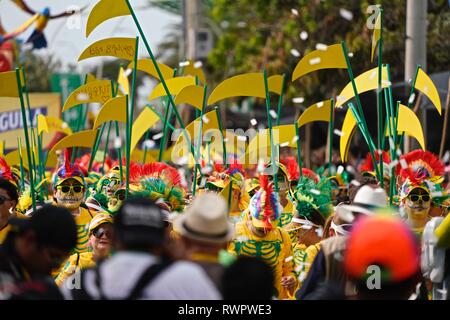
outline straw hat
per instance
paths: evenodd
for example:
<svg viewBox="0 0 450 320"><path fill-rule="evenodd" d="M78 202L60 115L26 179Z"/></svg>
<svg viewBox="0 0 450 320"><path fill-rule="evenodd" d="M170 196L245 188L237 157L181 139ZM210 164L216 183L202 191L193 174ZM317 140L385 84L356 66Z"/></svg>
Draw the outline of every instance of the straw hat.
<svg viewBox="0 0 450 320"><path fill-rule="evenodd" d="M175 219L174 224L174 229L184 236L196 240L207 242L218 243L226 242L232 239L234 231L233 224L228 219L228 208L224 199L220 196L214 193L208 192L204 192L196 197L191 204L185 211L184 214Z"/></svg>

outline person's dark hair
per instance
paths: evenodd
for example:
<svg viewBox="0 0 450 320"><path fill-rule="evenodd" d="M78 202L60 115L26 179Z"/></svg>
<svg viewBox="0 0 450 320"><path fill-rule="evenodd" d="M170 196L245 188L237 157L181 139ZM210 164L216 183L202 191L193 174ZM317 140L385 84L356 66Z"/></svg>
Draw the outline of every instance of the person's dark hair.
<svg viewBox="0 0 450 320"><path fill-rule="evenodd" d="M14 184L7 180L3 178L0 178L0 188L5 190L10 198L13 200L18 201L18 199L19 197L17 188Z"/></svg>
<svg viewBox="0 0 450 320"><path fill-rule="evenodd" d="M247 256L239 256L235 262L225 269L222 278L222 292L224 300L269 300L275 295L274 288L274 275L272 270L269 265L259 258Z"/></svg>
<svg viewBox="0 0 450 320"><path fill-rule="evenodd" d="M71 251L77 244L78 236L77 227L75 220L70 211L65 208L50 205L46 205L35 211L30 219L20 219L16 218L10 221L14 228L13 228L19 235L29 230L33 230L36 235L36 240L39 245L46 246L50 246L64 250Z"/></svg>

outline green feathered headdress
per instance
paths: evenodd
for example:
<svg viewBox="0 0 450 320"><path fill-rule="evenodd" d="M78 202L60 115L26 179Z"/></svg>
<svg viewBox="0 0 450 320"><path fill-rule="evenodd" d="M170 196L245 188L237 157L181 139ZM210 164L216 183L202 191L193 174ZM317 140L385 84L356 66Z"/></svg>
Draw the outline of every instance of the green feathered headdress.
<svg viewBox="0 0 450 320"><path fill-rule="evenodd" d="M332 213L332 186L329 180L323 179L316 183L313 179L304 178L302 182L298 184L296 189L291 195L291 199L294 203L297 211L300 216L310 219L315 211L319 212L325 220Z"/></svg>

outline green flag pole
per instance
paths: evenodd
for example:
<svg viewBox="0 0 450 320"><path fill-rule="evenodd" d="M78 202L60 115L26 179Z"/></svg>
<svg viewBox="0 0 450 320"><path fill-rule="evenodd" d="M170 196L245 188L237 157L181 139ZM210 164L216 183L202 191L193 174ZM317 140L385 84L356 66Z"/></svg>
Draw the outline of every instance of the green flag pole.
<svg viewBox="0 0 450 320"><path fill-rule="evenodd" d="M330 117L329 132L329 157L328 161L329 165L329 173L330 177L332 175L331 170L332 166L332 162L333 142L333 138L334 118L334 99L331 99Z"/></svg>
<svg viewBox="0 0 450 320"><path fill-rule="evenodd" d="M185 131L185 126L177 109L171 94L167 86L166 82L164 78L154 55L147 40L138 20L136 15L129 1L130 0L125 0L137 28L141 36L145 46L149 54L155 69L162 84L171 105L175 113L176 118L182 130L187 143L190 147L191 152L194 158L197 159L194 149L188 134L186 130Z"/></svg>
<svg viewBox="0 0 450 320"><path fill-rule="evenodd" d="M380 153L383 149L382 148L382 142L385 132L382 132L382 126L383 128L382 121L382 56L383 34L383 9L380 9L380 37L378 47L378 77L377 100L377 113L378 135L378 149ZM379 162L380 172L383 173L383 159L382 154L379 154ZM381 188L383 188L384 182L382 178L380 181ZM374 163L376 167L376 162L374 162Z"/></svg>
<svg viewBox="0 0 450 320"><path fill-rule="evenodd" d="M105 164L106 158L107 152L108 154L108 149L110 133L111 129L112 123L113 122L109 121L108 126L107 137L106 137L104 153L103 157L102 166L103 174L105 174L104 166Z"/></svg>
<svg viewBox="0 0 450 320"><path fill-rule="evenodd" d="M286 74L283 74L282 83L282 87L281 92L279 98L277 112L277 118L276 125L279 126L280 124L280 120L281 108L283 103L283 99L285 88L286 78Z"/></svg>
<svg viewBox="0 0 450 320"><path fill-rule="evenodd" d="M222 142L223 162L226 168L230 167L229 166L228 163L227 154L227 150L226 146L225 135L223 131L222 119L221 116L218 106L214 106L215 110L218 120L219 130L222 136Z"/></svg>
<svg viewBox="0 0 450 320"><path fill-rule="evenodd" d="M298 123L296 120L294 124L296 137L297 151L297 160L299 168L300 178L300 182L304 181L303 180L303 171L302 173L303 166L301 156L301 149L300 132L298 127Z"/></svg>
<svg viewBox="0 0 450 320"><path fill-rule="evenodd" d="M200 113L200 122L198 138L197 153L200 159L200 157L202 144L202 135L203 117L205 108L206 108L207 87L205 84L204 89L203 98L202 109ZM197 179L197 174L200 166L199 162L195 159L195 167L194 171L193 188L192 194L194 197L196 193Z"/></svg>
<svg viewBox="0 0 450 320"><path fill-rule="evenodd" d="M166 98L165 103L166 101L165 108L165 115L163 125L163 136L161 140L160 141L160 148L158 158L158 162L161 162L164 150L166 143L168 132L168 128L170 125L170 120L172 116L172 110L171 105L168 98ZM175 77L177 73L177 69L174 69L173 76Z"/></svg>
<svg viewBox="0 0 450 320"><path fill-rule="evenodd" d="M16 68L16 78L18 86L19 96L21 108L22 118L25 138L25 142L27 151L27 157L29 169L30 188L30 192L32 200L32 206L34 212L36 209L34 178L32 172L32 162L28 129L28 125L27 120L26 113L23 96L22 85L20 73L22 69Z"/></svg>
<svg viewBox="0 0 450 320"><path fill-rule="evenodd" d="M274 143L273 138L272 121L270 113L270 95L268 87L267 71L264 68L264 82L266 98L266 111L268 119L269 132L270 140L271 159L272 165L272 170L275 192L279 193L278 192L279 190L278 185L278 181L277 174L278 166L275 161L274 154Z"/></svg>
<svg viewBox="0 0 450 320"><path fill-rule="evenodd" d="M116 150L118 159L120 176L120 182L122 186L123 180L123 174L122 161L122 157L121 146L117 146ZM118 121L115 121L115 125L116 139L120 139L119 125Z"/></svg>
<svg viewBox="0 0 450 320"><path fill-rule="evenodd" d="M19 157L20 175L20 182L21 190L25 190L24 173L23 161L22 154L22 148L21 139L19 136L18 141L18 149Z"/></svg>

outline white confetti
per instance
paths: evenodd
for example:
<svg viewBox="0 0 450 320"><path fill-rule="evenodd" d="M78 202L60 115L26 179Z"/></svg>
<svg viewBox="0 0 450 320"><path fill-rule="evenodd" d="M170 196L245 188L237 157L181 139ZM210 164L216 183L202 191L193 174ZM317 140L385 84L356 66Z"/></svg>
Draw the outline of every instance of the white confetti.
<svg viewBox="0 0 450 320"><path fill-rule="evenodd" d="M370 74L369 79L372 80L376 77L377 73L377 71L374 71Z"/></svg>
<svg viewBox="0 0 450 320"><path fill-rule="evenodd" d="M346 166L346 171L350 173L355 173L355 170L353 166L349 165Z"/></svg>
<svg viewBox="0 0 450 320"><path fill-rule="evenodd" d="M345 96L340 95L336 97L337 99L337 101L344 102L347 100Z"/></svg>
<svg viewBox="0 0 450 320"><path fill-rule="evenodd" d="M328 46L324 44L320 43L317 43L315 47L317 49L315 50L326 51L328 48Z"/></svg>
<svg viewBox="0 0 450 320"><path fill-rule="evenodd" d="M340 10L340 16L349 21L353 20L353 13L350 11L346 9L342 8Z"/></svg>
<svg viewBox="0 0 450 320"><path fill-rule="evenodd" d="M280 146L281 147L285 147L289 146L289 142L283 142L285 143L281 143Z"/></svg>
<svg viewBox="0 0 450 320"><path fill-rule="evenodd" d="M323 107L324 103L323 101L318 103L317 104L317 108L319 108Z"/></svg>
<svg viewBox="0 0 450 320"><path fill-rule="evenodd" d="M188 61L181 61L183 62L179 62L179 67L185 67L190 65L190 62Z"/></svg>
<svg viewBox="0 0 450 320"><path fill-rule="evenodd" d="M244 141L244 143L247 139L247 137L246 136L242 136L238 135L237 138L238 141Z"/></svg>
<svg viewBox="0 0 450 320"><path fill-rule="evenodd" d="M299 139L299 136L297 135L295 135L292 140L292 143L296 143Z"/></svg>
<svg viewBox="0 0 450 320"><path fill-rule="evenodd" d="M114 148L117 149L121 148L122 144L121 138L120 137L116 137L114 141Z"/></svg>
<svg viewBox="0 0 450 320"><path fill-rule="evenodd" d="M392 82L388 80L382 80L383 85L389 86L388 87L392 85Z"/></svg>
<svg viewBox="0 0 450 320"><path fill-rule="evenodd" d="M410 104L412 104L414 102L415 98L415 93L414 93L409 97L408 102Z"/></svg>
<svg viewBox="0 0 450 320"><path fill-rule="evenodd" d="M296 49L291 49L290 52L293 56L298 57L300 56L300 52Z"/></svg>
<svg viewBox="0 0 450 320"><path fill-rule="evenodd" d="M223 29L227 29L229 27L230 23L227 21L225 20L221 22L220 25Z"/></svg>
<svg viewBox="0 0 450 320"><path fill-rule="evenodd" d="M254 119L254 118L250 120L251 125L254 126L258 124L256 123L258 123L256 119Z"/></svg>
<svg viewBox="0 0 450 320"><path fill-rule="evenodd" d="M237 23L237 27L241 28L245 28L247 25L248 24L244 21L241 21Z"/></svg>
<svg viewBox="0 0 450 320"><path fill-rule="evenodd" d="M358 187L362 184L360 182L354 179L349 183L357 187Z"/></svg>
<svg viewBox="0 0 450 320"><path fill-rule="evenodd" d="M293 260L293 256L290 256L288 257L283 261L288 262L289 262Z"/></svg>
<svg viewBox="0 0 450 320"><path fill-rule="evenodd" d="M321 226L319 229L318 227L315 231L319 238L320 236L320 239L323 235L323 229Z"/></svg>
<svg viewBox="0 0 450 320"><path fill-rule="evenodd" d="M311 189L310 192L316 194L316 195L320 195L321 194L319 190L315 189Z"/></svg>
<svg viewBox="0 0 450 320"><path fill-rule="evenodd" d="M277 117L278 117L276 112L274 110L270 110L270 112L269 112L271 116L273 119L277 119Z"/></svg>
<svg viewBox="0 0 450 320"><path fill-rule="evenodd" d="M77 98L78 101L85 101L89 100L89 95L85 93L79 93L76 98Z"/></svg>
<svg viewBox="0 0 450 320"><path fill-rule="evenodd" d="M259 159L258 162L257 170L259 173L264 171L265 168L265 164L264 159Z"/></svg>
<svg viewBox="0 0 450 320"><path fill-rule="evenodd" d="M339 174L339 175L343 173L344 172L344 168L341 164L340 166L338 166L337 170L337 174Z"/></svg>
<svg viewBox="0 0 450 320"><path fill-rule="evenodd" d="M443 158L442 159L443 162L446 163L449 161L450 157L450 152L448 149L444 154Z"/></svg>
<svg viewBox="0 0 450 320"><path fill-rule="evenodd" d="M197 186L200 188L204 188L206 184L206 177L203 176L199 185Z"/></svg>
<svg viewBox="0 0 450 320"><path fill-rule="evenodd" d="M133 69L126 69L124 72L124 76L127 77L131 74Z"/></svg>
<svg viewBox="0 0 450 320"><path fill-rule="evenodd" d="M393 141L392 137L390 137L389 140L389 144L391 149L395 149L394 139Z"/></svg>
<svg viewBox="0 0 450 320"><path fill-rule="evenodd" d="M402 154L402 152L398 147L396 151L398 157L400 157Z"/></svg>
<svg viewBox="0 0 450 320"><path fill-rule="evenodd" d="M248 237L242 236L240 236L235 239L239 242L245 242L249 240Z"/></svg>
<svg viewBox="0 0 450 320"><path fill-rule="evenodd" d="M341 131L337 129L334 129L334 134L335 134L341 137L344 136L344 132Z"/></svg>
<svg viewBox="0 0 450 320"><path fill-rule="evenodd" d="M203 175L207 174L211 174L213 170L212 166L208 165L207 164L204 168L203 167L201 171Z"/></svg>
<svg viewBox="0 0 450 320"><path fill-rule="evenodd" d="M187 164L189 159L188 158L187 156L183 156L183 157L178 158L176 162L179 165L185 165Z"/></svg>
<svg viewBox="0 0 450 320"><path fill-rule="evenodd" d="M156 144L153 140L149 139L147 141L146 139L143 143L143 148L150 149L152 149Z"/></svg>
<svg viewBox="0 0 450 320"><path fill-rule="evenodd" d="M389 163L389 168L391 169L395 167L399 162L397 159L392 161Z"/></svg>
<svg viewBox="0 0 450 320"><path fill-rule="evenodd" d="M424 93L428 93L429 89L428 86L424 86L423 91L424 89Z"/></svg>
<svg viewBox="0 0 450 320"><path fill-rule="evenodd" d="M228 138L224 138L223 140L224 142L228 142Z"/></svg>
<svg viewBox="0 0 450 320"><path fill-rule="evenodd" d="M291 100L295 103L303 103L305 99L302 97L296 97Z"/></svg>
<svg viewBox="0 0 450 320"><path fill-rule="evenodd" d="M292 14L295 14L293 15L298 16L299 13L297 9L293 8L291 10Z"/></svg>
<svg viewBox="0 0 450 320"><path fill-rule="evenodd" d="M406 169L408 167L407 163L405 159L401 159L400 162L401 167L404 169Z"/></svg>
<svg viewBox="0 0 450 320"><path fill-rule="evenodd" d="M193 66L197 69L202 67L203 65L202 61L196 61Z"/></svg>
<svg viewBox="0 0 450 320"><path fill-rule="evenodd" d="M431 192L431 196L432 198L441 197L444 195L442 191L434 191L436 192Z"/></svg>
<svg viewBox="0 0 450 320"><path fill-rule="evenodd" d="M320 63L321 62L321 58L319 57L311 59L310 58L309 62L311 65L315 65Z"/></svg>
<svg viewBox="0 0 450 320"><path fill-rule="evenodd" d="M67 129L69 127L67 123L65 122L63 122L61 126L62 129Z"/></svg>
<svg viewBox="0 0 450 320"><path fill-rule="evenodd" d="M163 135L162 131L161 133L160 133L153 135L152 139L155 140L156 140L160 139Z"/></svg>
<svg viewBox="0 0 450 320"><path fill-rule="evenodd" d="M306 31L302 31L300 34L301 41L302 40L307 40L308 38L308 33Z"/></svg>
<svg viewBox="0 0 450 320"><path fill-rule="evenodd" d="M203 122L206 124L210 123L209 122L209 120L207 116L205 114L202 118Z"/></svg>

